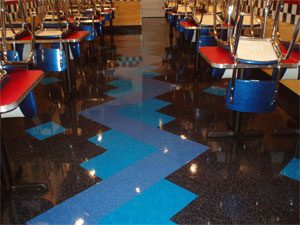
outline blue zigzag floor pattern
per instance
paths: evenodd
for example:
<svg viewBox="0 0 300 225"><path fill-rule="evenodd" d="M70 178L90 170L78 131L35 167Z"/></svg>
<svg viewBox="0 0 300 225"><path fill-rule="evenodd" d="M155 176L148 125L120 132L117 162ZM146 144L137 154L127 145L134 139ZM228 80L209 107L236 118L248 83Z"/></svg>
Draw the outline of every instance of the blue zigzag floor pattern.
<svg viewBox="0 0 300 225"><path fill-rule="evenodd" d="M109 83L117 88L105 93L117 99L85 110L79 114L112 129L101 134L96 134L88 140L108 151L82 163L81 166L104 180L29 221L28 224L134 224L142 223L153 224L175 224L169 219L198 196L164 179L165 178L208 149L207 147L198 143L185 139L161 129L162 125L175 119L156 111L170 104L153 97L169 92L172 88L171 84L149 78L153 76L144 76L146 70L149 75L154 68L150 66L143 68L128 68L117 71L120 79Z"/></svg>
<svg viewBox="0 0 300 225"><path fill-rule="evenodd" d="M300 160L298 158L294 158L281 170L280 174L284 176L289 177L291 179L293 179L300 182Z"/></svg>

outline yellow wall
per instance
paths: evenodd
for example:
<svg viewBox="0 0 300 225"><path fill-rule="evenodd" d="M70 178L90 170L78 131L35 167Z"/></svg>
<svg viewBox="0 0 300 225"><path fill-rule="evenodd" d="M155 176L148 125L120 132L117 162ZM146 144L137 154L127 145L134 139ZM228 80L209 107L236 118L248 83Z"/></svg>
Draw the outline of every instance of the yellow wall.
<svg viewBox="0 0 300 225"><path fill-rule="evenodd" d="M114 24L116 26L123 26L140 25L142 24L141 19L141 5L140 1L117 1L116 3L115 1L116 10Z"/></svg>

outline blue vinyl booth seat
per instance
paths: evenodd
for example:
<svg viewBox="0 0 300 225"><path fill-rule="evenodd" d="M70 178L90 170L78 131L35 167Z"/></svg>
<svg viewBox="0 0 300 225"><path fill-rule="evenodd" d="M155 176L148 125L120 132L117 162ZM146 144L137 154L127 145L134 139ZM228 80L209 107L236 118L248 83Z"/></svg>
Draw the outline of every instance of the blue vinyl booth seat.
<svg viewBox="0 0 300 225"><path fill-rule="evenodd" d="M111 21L113 19L113 15L111 14L105 14L104 17L105 17L105 21Z"/></svg>
<svg viewBox="0 0 300 225"><path fill-rule="evenodd" d="M20 61L21 59L20 55L18 51L14 52L14 50L8 50L7 53L7 59L10 61ZM16 67L13 65L7 64L2 66L4 70L5 70L9 71L14 69ZM3 54L1 50L0 53L0 58L4 57L3 56L2 54ZM15 54L16 52L16 56Z"/></svg>
<svg viewBox="0 0 300 225"><path fill-rule="evenodd" d="M77 43L71 43L69 44L70 48L71 51L74 59L79 60L80 58L81 52L80 43L76 42Z"/></svg>
<svg viewBox="0 0 300 225"><path fill-rule="evenodd" d="M205 29L201 30L201 32L200 36L196 42L196 50L197 52L199 47L208 46L216 46L217 44L213 35L212 36L212 31L209 29Z"/></svg>
<svg viewBox="0 0 300 225"><path fill-rule="evenodd" d="M170 26L174 26L172 27L176 26L176 22L177 20L176 16L168 14L167 18L168 22L172 25Z"/></svg>
<svg viewBox="0 0 300 225"><path fill-rule="evenodd" d="M178 19L177 18L176 23L175 29L179 32L181 33L184 32L184 29L180 24L181 21L186 21L186 19Z"/></svg>
<svg viewBox="0 0 300 225"><path fill-rule="evenodd" d="M65 51L61 49L55 48L41 48L43 49L38 49L36 53L36 63L38 68L44 71L51 72L58 72L65 71L67 67L67 65Z"/></svg>
<svg viewBox="0 0 300 225"><path fill-rule="evenodd" d="M192 41L194 34L194 30L186 30L188 29L184 30L184 38L187 43L190 43Z"/></svg>
<svg viewBox="0 0 300 225"><path fill-rule="evenodd" d="M86 31L90 32L89 33L89 35L84 39L87 41L93 41L95 38L95 32L94 25L92 24L88 25L81 25L81 30Z"/></svg>
<svg viewBox="0 0 300 225"><path fill-rule="evenodd" d="M276 107L276 81L270 80L271 81L244 80L236 79L235 81L232 101L230 100L231 94L232 80L229 81L227 90L226 99L226 107L231 110L240 112L257 113L265 113L274 111Z"/></svg>
<svg viewBox="0 0 300 225"><path fill-rule="evenodd" d="M175 28L178 32L183 33L184 39L187 43L190 43L192 41L194 33L194 30L190 29L191 30L187 29L184 29L180 24L180 22L188 20L186 18L182 19L177 19L175 18L177 17L173 17L176 19L175 22ZM173 21L172 22L173 24Z"/></svg>
<svg viewBox="0 0 300 225"><path fill-rule="evenodd" d="M31 91L20 104L19 106L22 112L25 117L33 117L37 115L37 107L34 95L32 91Z"/></svg>
<svg viewBox="0 0 300 225"><path fill-rule="evenodd" d="M96 23L95 24L95 30L98 35L101 36L103 35L103 28L104 24L102 22L98 22Z"/></svg>
<svg viewBox="0 0 300 225"><path fill-rule="evenodd" d="M9 61L21 61L21 59L19 51L18 52L17 50L15 55L14 50L8 50L7 53L7 57Z"/></svg>

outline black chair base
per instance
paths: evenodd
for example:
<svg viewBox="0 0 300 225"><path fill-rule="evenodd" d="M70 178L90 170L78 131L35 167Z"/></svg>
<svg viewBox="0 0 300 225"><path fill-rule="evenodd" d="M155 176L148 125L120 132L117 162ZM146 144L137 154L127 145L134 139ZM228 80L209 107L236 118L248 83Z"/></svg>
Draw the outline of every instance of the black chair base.
<svg viewBox="0 0 300 225"><path fill-rule="evenodd" d="M33 183L29 184L15 185L7 187L3 187L4 191L5 192L13 194L28 194L41 195L45 195L48 191L48 187L46 184L38 183Z"/></svg>
<svg viewBox="0 0 300 225"><path fill-rule="evenodd" d="M299 129L291 128L287 128L285 129L275 129L273 132L274 135L279 136L287 136L298 135L300 134L300 130Z"/></svg>
<svg viewBox="0 0 300 225"><path fill-rule="evenodd" d="M18 185L14 185L14 178L12 175L9 164L8 163L8 159L6 151L4 142L4 138L2 138L0 155L1 173L1 189L5 192L9 194L37 194L42 195L46 194L48 190L48 186L45 184L39 183L35 183Z"/></svg>
<svg viewBox="0 0 300 225"><path fill-rule="evenodd" d="M233 131L213 131L208 133L208 137L211 138L224 138L231 137L244 138L249 137L258 138L262 138L264 136L264 132L263 131L249 130L250 131L241 132L237 133Z"/></svg>

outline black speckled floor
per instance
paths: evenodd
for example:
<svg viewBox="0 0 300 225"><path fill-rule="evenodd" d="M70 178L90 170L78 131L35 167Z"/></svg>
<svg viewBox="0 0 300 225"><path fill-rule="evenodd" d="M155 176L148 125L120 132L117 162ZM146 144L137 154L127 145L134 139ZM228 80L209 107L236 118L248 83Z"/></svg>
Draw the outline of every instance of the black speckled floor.
<svg viewBox="0 0 300 225"><path fill-rule="evenodd" d="M35 90L39 113L34 119L24 118L2 119L1 133L4 137L12 171L17 183L30 182L43 182L49 186L49 191L45 196L19 195L7 196L2 190L1 201L1 224L21 224L94 185L101 182L100 178L90 176L79 164L106 151L86 140L96 133L104 132L111 129L77 114L83 110L115 99L103 93L115 88L106 83L117 79L114 74L118 56L142 57L144 65L158 66L155 72L162 74L154 79L176 84L176 88L156 98L172 103L158 111L176 119L162 126L163 130L179 135L185 135L188 139L208 146L209 150L199 156L166 178L169 181L199 196L170 219L177 224L299 224L299 182L281 175L280 172L293 157L299 158L299 149L295 149L296 137L274 137L271 132L276 128L297 127L299 111L299 101L287 103L291 99L286 99L284 92L280 97L279 105L274 112L266 114L244 114L242 130L264 130L264 137L238 140L232 138L224 139L208 139L207 132L214 130L226 130L231 123L233 113L225 108L224 97L205 93L201 91L210 86L226 87L226 80L217 81L210 79L204 67L196 80L193 71L194 60L193 47L184 46L169 48L168 24L163 19L143 19L143 35L115 36L114 41L116 52L112 52L107 48L100 48L98 38L95 43L97 53L93 59L89 58L88 45L84 46L83 57L80 62L72 63L73 72L76 76L76 95L70 101L66 101L61 82L48 85L39 84ZM66 128L66 132L49 138L41 142L26 133L26 129L50 121L55 122ZM61 74L47 74L46 77L56 77L61 78ZM125 69L136 64L124 65ZM105 42L109 46L109 36ZM168 54L168 60L164 59Z"/></svg>

